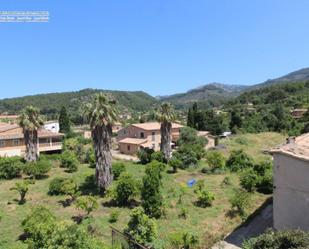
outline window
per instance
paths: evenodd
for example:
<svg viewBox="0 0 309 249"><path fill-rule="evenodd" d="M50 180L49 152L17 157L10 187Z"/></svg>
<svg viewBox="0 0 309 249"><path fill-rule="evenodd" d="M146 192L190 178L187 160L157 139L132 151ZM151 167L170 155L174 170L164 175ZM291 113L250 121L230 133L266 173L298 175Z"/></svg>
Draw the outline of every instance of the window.
<svg viewBox="0 0 309 249"><path fill-rule="evenodd" d="M127 150L130 151L130 145L127 145Z"/></svg>
<svg viewBox="0 0 309 249"><path fill-rule="evenodd" d="M141 132L140 134L140 138L144 138L144 132Z"/></svg>
<svg viewBox="0 0 309 249"><path fill-rule="evenodd" d="M5 144L5 140L0 140L0 147L5 147L6 143Z"/></svg>
<svg viewBox="0 0 309 249"><path fill-rule="evenodd" d="M152 132L152 141L155 141L155 132Z"/></svg>
<svg viewBox="0 0 309 249"><path fill-rule="evenodd" d="M153 151L155 148L155 144L153 142L152 147Z"/></svg>
<svg viewBox="0 0 309 249"><path fill-rule="evenodd" d="M18 139L14 139L13 142L13 146L18 146L19 144L19 140Z"/></svg>

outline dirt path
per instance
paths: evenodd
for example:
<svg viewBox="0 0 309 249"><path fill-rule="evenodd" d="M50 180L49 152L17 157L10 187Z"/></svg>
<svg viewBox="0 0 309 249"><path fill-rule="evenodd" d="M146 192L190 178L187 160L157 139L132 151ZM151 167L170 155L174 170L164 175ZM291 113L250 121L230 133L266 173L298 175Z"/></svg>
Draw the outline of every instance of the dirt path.
<svg viewBox="0 0 309 249"><path fill-rule="evenodd" d="M122 154L117 150L113 150L111 151L112 153L113 158L121 160L125 160L137 162L140 160L135 156L128 155Z"/></svg>
<svg viewBox="0 0 309 249"><path fill-rule="evenodd" d="M261 213L254 217L253 220L246 225L242 226L239 228L235 230L222 241L216 245L211 249L234 249L241 248L241 246L244 240L249 239L247 238L255 237L264 232L267 228L271 228L273 224L273 208L272 204L268 204L261 212Z"/></svg>

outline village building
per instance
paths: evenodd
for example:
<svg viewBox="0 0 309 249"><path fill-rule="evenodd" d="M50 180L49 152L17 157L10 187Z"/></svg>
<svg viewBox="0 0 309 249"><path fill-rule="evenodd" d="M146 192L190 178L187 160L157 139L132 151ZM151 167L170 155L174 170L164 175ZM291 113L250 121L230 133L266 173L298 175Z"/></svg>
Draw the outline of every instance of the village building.
<svg viewBox="0 0 309 249"><path fill-rule="evenodd" d="M121 129L118 133L117 139L120 152L126 154L132 155L137 153L139 149L147 148L151 148L156 151L160 151L161 134L160 129L160 122L148 122L146 123L133 124L125 128ZM180 135L180 130L183 126L177 123L172 123L172 130L171 134L172 146L174 146Z"/></svg>
<svg viewBox="0 0 309 249"><path fill-rule="evenodd" d="M46 123L45 121L43 128L44 126L44 130L45 129L52 132L59 133L60 129L60 126L58 121L47 121Z"/></svg>
<svg viewBox="0 0 309 249"><path fill-rule="evenodd" d="M279 230L290 229L299 229L309 231L309 153L309 133L307 133L298 137L289 139L287 143L270 151L273 155L274 167L273 166L274 174L273 214L274 218L274 228Z"/></svg>
<svg viewBox="0 0 309 249"><path fill-rule="evenodd" d="M0 123L0 157L23 156L26 150L24 139L23 130L17 124L11 123ZM62 142L63 134L55 132L52 132L43 128L38 130L38 144L39 152L53 152L62 150Z"/></svg>
<svg viewBox="0 0 309 249"><path fill-rule="evenodd" d="M295 109L291 110L291 115L294 119L298 119L302 118L304 114L308 111L308 109L302 108L297 108L299 109Z"/></svg>
<svg viewBox="0 0 309 249"><path fill-rule="evenodd" d="M208 131L198 131L197 134L198 136L206 138L208 142L207 143L205 147L205 149L207 149L215 147L215 136L214 136Z"/></svg>

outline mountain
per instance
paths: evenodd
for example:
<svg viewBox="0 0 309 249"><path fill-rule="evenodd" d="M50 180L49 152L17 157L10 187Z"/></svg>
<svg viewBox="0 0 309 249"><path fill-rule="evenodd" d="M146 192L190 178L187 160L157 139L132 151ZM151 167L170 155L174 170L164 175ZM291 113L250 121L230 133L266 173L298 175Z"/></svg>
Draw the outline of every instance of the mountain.
<svg viewBox="0 0 309 249"><path fill-rule="evenodd" d="M168 96L163 96L159 97L160 100L170 102L176 106L176 108L182 108L186 107L194 102L199 102L200 105L204 107L218 106L226 102L232 98L238 95L248 88L248 86L238 85L231 85L219 83L210 83L205 85L204 85L188 91L185 93L181 93Z"/></svg>
<svg viewBox="0 0 309 249"><path fill-rule="evenodd" d="M271 86L272 85L285 83L294 82L298 82L305 81L309 80L309 68L304 68L290 73L281 77L273 79L268 80L262 83L254 85L248 89L255 89L263 87Z"/></svg>
<svg viewBox="0 0 309 249"><path fill-rule="evenodd" d="M65 106L71 114L71 116L79 116L79 109L82 103L88 100L94 94L99 92L103 92L108 94L118 101L120 109L123 111L127 110L130 111L134 110L139 111L146 111L159 101L145 92L140 91L136 91L132 92L128 91L113 91L109 90L89 89L85 89L80 91L72 92L55 93L41 94L14 98L4 99L0 100L0 113L6 112L14 114L19 113L21 109L28 105L32 105L40 108L42 113L51 117L56 117L61 107Z"/></svg>

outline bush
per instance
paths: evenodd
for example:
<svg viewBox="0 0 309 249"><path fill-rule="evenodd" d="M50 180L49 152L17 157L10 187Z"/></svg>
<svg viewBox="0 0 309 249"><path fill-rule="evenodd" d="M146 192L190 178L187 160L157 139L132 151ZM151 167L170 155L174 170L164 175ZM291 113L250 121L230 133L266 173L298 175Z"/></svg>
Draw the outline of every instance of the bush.
<svg viewBox="0 0 309 249"><path fill-rule="evenodd" d="M118 221L118 220L120 213L118 210L113 210L110 214L109 221L110 223L114 223Z"/></svg>
<svg viewBox="0 0 309 249"><path fill-rule="evenodd" d="M223 169L225 165L225 159L221 152L215 151L210 151L207 153L206 160L210 168L214 171L216 169Z"/></svg>
<svg viewBox="0 0 309 249"><path fill-rule="evenodd" d="M184 207L181 207L181 210L179 215L177 216L184 219L186 219L188 216L188 209Z"/></svg>
<svg viewBox="0 0 309 249"><path fill-rule="evenodd" d="M192 150L190 146L182 146L178 148L176 152L173 153L173 157L174 156L181 161L180 168L185 169L191 167L196 167L198 162L198 157L196 153Z"/></svg>
<svg viewBox="0 0 309 249"><path fill-rule="evenodd" d="M96 166L96 161L94 149L91 147L86 153L85 159L85 163L88 163L91 168L95 168Z"/></svg>
<svg viewBox="0 0 309 249"><path fill-rule="evenodd" d="M11 158L3 157L5 158L0 158L0 178L7 179L11 179L17 177L19 177L21 174L22 169L23 165L20 158L18 157L9 157Z"/></svg>
<svg viewBox="0 0 309 249"><path fill-rule="evenodd" d="M26 163L23 170L25 174L32 178L33 178L37 179L42 177L48 173L51 169L52 168L52 164L47 160L42 160L42 159L35 162L32 162Z"/></svg>
<svg viewBox="0 0 309 249"><path fill-rule="evenodd" d="M223 186L231 186L232 185L232 181L230 177L228 176L226 176L223 180L221 184Z"/></svg>
<svg viewBox="0 0 309 249"><path fill-rule="evenodd" d="M215 197L214 194L209 191L208 191L204 189L205 190L198 191L197 194L197 204L201 207L207 207L211 206L213 201L214 201Z"/></svg>
<svg viewBox="0 0 309 249"><path fill-rule="evenodd" d="M152 242L156 239L157 235L157 226L154 220L150 218L146 215L144 211L141 207L136 207L138 208L133 209L128 224L124 230L124 233L129 235L135 240L139 243L146 245Z"/></svg>
<svg viewBox="0 0 309 249"><path fill-rule="evenodd" d="M63 193L63 182L67 180L69 178L63 177L54 177L56 178L52 179L49 185L49 192L47 192L51 195L61 195L66 193Z"/></svg>
<svg viewBox="0 0 309 249"><path fill-rule="evenodd" d="M253 192L254 191L259 180L259 177L252 167L247 169L243 170L240 175L240 184L243 188L249 192Z"/></svg>
<svg viewBox="0 0 309 249"><path fill-rule="evenodd" d="M232 211L235 211L241 218L245 219L247 214L246 215L246 210L249 206L250 205L251 195L247 192L242 189L235 189L234 192L233 196L229 199L231 205Z"/></svg>
<svg viewBox="0 0 309 249"><path fill-rule="evenodd" d="M149 164L147 163L151 162L151 156L154 152L154 150L149 148L145 148L140 150L139 150L137 154L137 155L139 159L141 164Z"/></svg>
<svg viewBox="0 0 309 249"><path fill-rule="evenodd" d="M180 248L189 249L193 248L199 243L199 239L197 234L190 232L178 232L171 235L170 236L169 240L170 240L171 247L176 249Z"/></svg>
<svg viewBox="0 0 309 249"><path fill-rule="evenodd" d="M178 168L180 168L182 163L181 160L174 155L173 154L171 158L168 162L168 165L173 168L173 172L176 173Z"/></svg>
<svg viewBox="0 0 309 249"><path fill-rule="evenodd" d="M141 192L142 207L144 208L146 214L150 216L150 217L154 217L159 218L163 213L163 198L161 190L161 175L162 169L164 164L160 163L156 161L151 162L153 163L148 164L145 171L145 175L143 178L143 186Z"/></svg>
<svg viewBox="0 0 309 249"><path fill-rule="evenodd" d="M63 194L71 196L70 197L72 203L80 194L80 192L78 190L78 186L76 182L73 178L67 178L62 182L61 191Z"/></svg>
<svg viewBox="0 0 309 249"><path fill-rule="evenodd" d="M246 168L253 167L253 159L246 154L243 150L235 150L233 151L232 151L228 160L227 159L226 165L230 170L234 172L239 171Z"/></svg>
<svg viewBox="0 0 309 249"><path fill-rule="evenodd" d="M159 151L155 152L154 151L151 155L151 161L154 161L155 160L159 162L165 163L165 160L163 152Z"/></svg>
<svg viewBox="0 0 309 249"><path fill-rule="evenodd" d="M18 182L14 184L16 185L9 190L14 190L18 192L20 195L19 205L20 204L24 204L26 200L25 197L29 189L28 185L29 185L28 181L24 181L22 182Z"/></svg>
<svg viewBox="0 0 309 249"><path fill-rule="evenodd" d="M203 190L205 186L205 181L203 180L198 180L195 185L194 189L194 193L198 193L198 192Z"/></svg>
<svg viewBox="0 0 309 249"><path fill-rule="evenodd" d="M125 167L124 163L120 162L116 162L112 164L112 172L114 179L115 180L119 179L118 178L121 174L122 173L126 171L126 167Z"/></svg>
<svg viewBox="0 0 309 249"><path fill-rule="evenodd" d="M118 204L123 205L125 205L129 203L130 198L134 197L138 192L139 188L138 187L138 182L134 179L132 175L128 173L122 173L120 176L115 189L114 192L114 197Z"/></svg>
<svg viewBox="0 0 309 249"><path fill-rule="evenodd" d="M61 159L61 167L66 168L68 172L76 172L78 169L78 165L79 163L76 156L73 152L67 151L66 151L62 154Z"/></svg>
<svg viewBox="0 0 309 249"><path fill-rule="evenodd" d="M77 198L76 203L76 207L85 211L87 215L88 217L90 213L97 209L98 209L99 205L98 206L97 198L96 197L87 195L88 196L81 196Z"/></svg>
<svg viewBox="0 0 309 249"><path fill-rule="evenodd" d="M270 229L263 234L255 238L251 238L243 243L242 248L247 249L302 249L309 248L309 233L304 231L296 230L275 231Z"/></svg>

